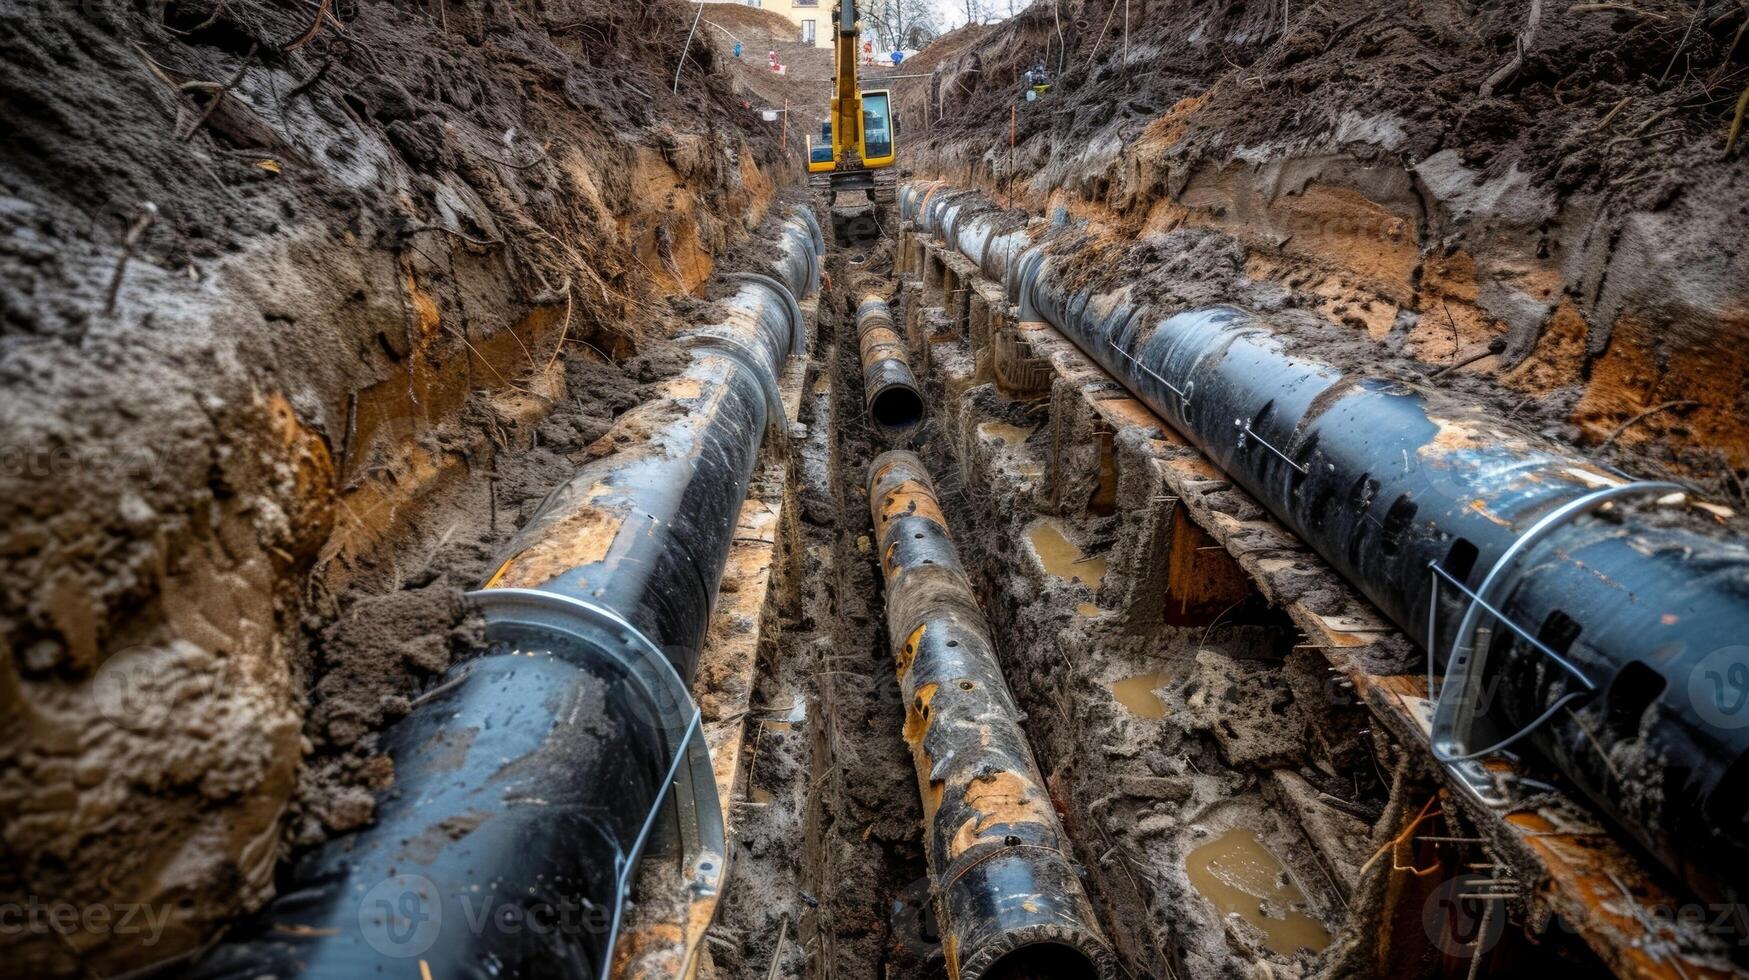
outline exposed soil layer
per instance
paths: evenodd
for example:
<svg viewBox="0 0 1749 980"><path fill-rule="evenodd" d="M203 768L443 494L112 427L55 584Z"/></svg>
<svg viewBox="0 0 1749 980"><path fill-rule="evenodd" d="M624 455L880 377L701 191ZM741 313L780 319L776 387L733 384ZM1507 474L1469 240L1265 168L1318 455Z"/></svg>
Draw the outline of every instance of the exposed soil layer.
<svg viewBox="0 0 1749 980"><path fill-rule="evenodd" d="M71 930L37 918L0 936L9 969L39 976L112 975L192 950L270 895L288 854L366 825L396 774L377 739L483 632L465 596L551 488L615 446L614 422L685 362L674 332L713 315L722 271L759 268L772 253L758 228L775 201L801 201L799 149L828 99L831 51L800 45L782 16L733 4L386 0L17 0L0 26L0 637L0 906L86 910ZM1224 302L1255 309L1297 349L1340 365L1431 385L1640 476L1684 478L1744 511L1749 460L1749 163L1724 145L1749 74L1749 11L1740 0L1639 0L1631 4L1366 0L1066 0L940 38L894 80L906 164L1010 204L1004 227L1033 226L1077 284L1130 289L1167 310ZM1294 556L1266 589L1188 518L1154 469L1198 454L1142 447L1151 419L1115 426L1088 406L1122 390L1107 377L1018 393L992 381L990 342L895 271L886 242L829 258L809 383L787 444L793 476L760 642L728 885L701 976L935 980L943 974L921 841L921 811L864 495L868 462L886 446L866 422L853 305L875 290L903 320L931 416L917 435L1102 924L1134 977L1465 976L1475 953L1421 918L1442 899L1433 885L1474 864L1510 885L1531 856L1498 854L1426 764L1357 699L1283 608L1337 614L1356 600L1324 567ZM1592 948L1538 901L1502 901L1497 974L1602 975ZM1230 482L1211 481L1204 502L1237 523L1266 515ZM1527 812L1576 827L1592 819L1551 792ZM1368 650L1401 669L1414 650L1394 632ZM1043 59L1052 88L1024 102L1021 71ZM1170 576L1208 586L1198 603L1167 592ZM1240 881L1218 852L1264 869Z"/></svg>
<svg viewBox="0 0 1749 980"><path fill-rule="evenodd" d="M1740 509L1749 459L1749 386L1741 340L1749 330L1749 266L1739 242L1749 207L1749 167L1740 144L1725 158L1735 107L1749 79L1748 12L1735 2L1574 5L1347 1L1301 5L1268 2L1168 4L1106 1L1035 7L989 30L947 36L931 50L933 79L901 91L900 112L931 123L910 140L913 171L986 187L999 198L1094 218L1124 239L1187 227L1220 231L1230 244L1214 246L1251 279L1291 286L1294 305L1347 327L1358 342L1426 363L1425 372L1465 361L1450 377L1487 376L1523 411L1540 411L1553 433L1642 474L1685 478ZM1021 72L1041 59L1055 75L1049 92L1024 102Z"/></svg>
<svg viewBox="0 0 1749 980"><path fill-rule="evenodd" d="M494 545L653 379L680 363L662 341L692 308L658 299L700 287L718 264L754 258L740 243L771 202L776 149L731 91L712 47L698 38L682 55L691 11L668 0L633 7L583 0L538 5L237 0L60 4L27 0L0 22L5 142L0 164L0 730L0 800L6 853L0 895L93 908L161 911L160 929L8 933L8 960L29 974L110 973L191 948L225 918L266 899L284 849L369 820L372 792L393 779L372 735L479 634L460 592L476 584Z"/></svg>

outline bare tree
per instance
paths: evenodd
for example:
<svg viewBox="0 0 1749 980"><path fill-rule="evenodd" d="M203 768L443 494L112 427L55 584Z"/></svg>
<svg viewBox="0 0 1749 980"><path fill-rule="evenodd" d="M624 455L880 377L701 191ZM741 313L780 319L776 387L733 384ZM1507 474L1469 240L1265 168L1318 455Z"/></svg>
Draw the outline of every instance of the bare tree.
<svg viewBox="0 0 1749 980"><path fill-rule="evenodd" d="M873 30L876 39L883 50L895 50L914 45L915 40L931 37L936 33L935 8L931 0L870 0L863 8L861 16L865 24Z"/></svg>

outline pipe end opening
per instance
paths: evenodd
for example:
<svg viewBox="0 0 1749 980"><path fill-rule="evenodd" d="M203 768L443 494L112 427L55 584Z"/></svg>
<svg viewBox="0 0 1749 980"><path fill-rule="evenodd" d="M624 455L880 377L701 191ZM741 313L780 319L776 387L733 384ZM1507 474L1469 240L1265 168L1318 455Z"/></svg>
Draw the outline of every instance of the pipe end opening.
<svg viewBox="0 0 1749 980"><path fill-rule="evenodd" d="M1003 955L981 974L981 980L1101 980L1102 973L1088 955L1072 946L1057 942L1041 942L1023 945Z"/></svg>
<svg viewBox="0 0 1749 980"><path fill-rule="evenodd" d="M916 430L923 422L925 411L923 400L918 392L908 387L894 386L881 391L875 395L870 406L870 416L888 437L904 437Z"/></svg>

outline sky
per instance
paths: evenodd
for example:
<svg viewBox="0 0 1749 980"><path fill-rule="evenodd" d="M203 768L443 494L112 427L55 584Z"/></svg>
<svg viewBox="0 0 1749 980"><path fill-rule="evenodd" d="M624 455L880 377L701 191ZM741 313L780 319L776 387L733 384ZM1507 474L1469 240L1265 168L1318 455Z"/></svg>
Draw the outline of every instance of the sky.
<svg viewBox="0 0 1749 980"><path fill-rule="evenodd" d="M936 9L937 25L943 32L966 23L966 18L965 4L956 0L933 0L933 4Z"/></svg>
<svg viewBox="0 0 1749 980"><path fill-rule="evenodd" d="M930 0L937 13L937 26L944 32L964 24L967 20L965 0ZM1009 0L978 0L978 5L989 10L990 14L980 19L990 21L1008 16ZM1031 0L1014 0L1013 5L1016 12L1030 4Z"/></svg>

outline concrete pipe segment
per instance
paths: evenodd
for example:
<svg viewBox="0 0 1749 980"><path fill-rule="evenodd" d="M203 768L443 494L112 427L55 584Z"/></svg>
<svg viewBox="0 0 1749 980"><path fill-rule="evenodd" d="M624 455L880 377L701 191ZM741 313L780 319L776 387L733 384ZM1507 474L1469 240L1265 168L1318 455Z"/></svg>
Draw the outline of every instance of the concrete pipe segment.
<svg viewBox="0 0 1749 980"><path fill-rule="evenodd" d="M1500 749L1533 744L1595 803L1708 900L1742 900L1749 879L1749 711L1740 711L1749 663L1749 549L1694 510L1678 485L1633 481L1441 393L1393 378L1365 376L1295 354L1292 342L1251 312L1231 307L1172 310L1153 307L1123 288L1106 291L1062 283L1048 238L1005 263L1006 287L1023 320L1047 320L1203 452L1428 651L1429 686L1438 693L1432 728L1433 753L1485 802L1492 787L1478 760ZM1004 215L988 201L935 189L918 212L944 240L982 264Z"/></svg>
<svg viewBox="0 0 1749 980"><path fill-rule="evenodd" d="M903 440L915 432L925 419L925 403L909 363L906 347L895 327L892 313L887 302L871 293L863 297L857 308L856 321L863 376L865 402L870 420L889 442Z"/></svg>
<svg viewBox="0 0 1749 980"><path fill-rule="evenodd" d="M744 275L723 320L684 337L692 359L661 395L628 412L615 427L629 443L587 465L549 495L475 598L487 616L487 649L455 666L384 738L398 776L372 827L327 843L295 865L283 894L195 966L196 977L310 977L413 976L472 977L531 976L590 979L607 976L629 883L652 834L676 841L678 875L695 896L720 890L725 860L720 803L690 684L734 531L767 428L783 425L777 382L789 355L802 351L806 332L795 299L814 287L820 239L804 213L785 222L774 277Z"/></svg>
<svg viewBox="0 0 1749 980"><path fill-rule="evenodd" d="M926 469L915 454L898 450L877 457L870 469L869 497L886 593L888 635L906 707L904 736L911 749L924 805L924 830L930 880L949 977L973 980L1036 976L1065 980L1112 980L1116 965L1069 855L1070 842L1062 828L1019 721L1020 712L1004 680L988 625L955 549Z"/></svg>

